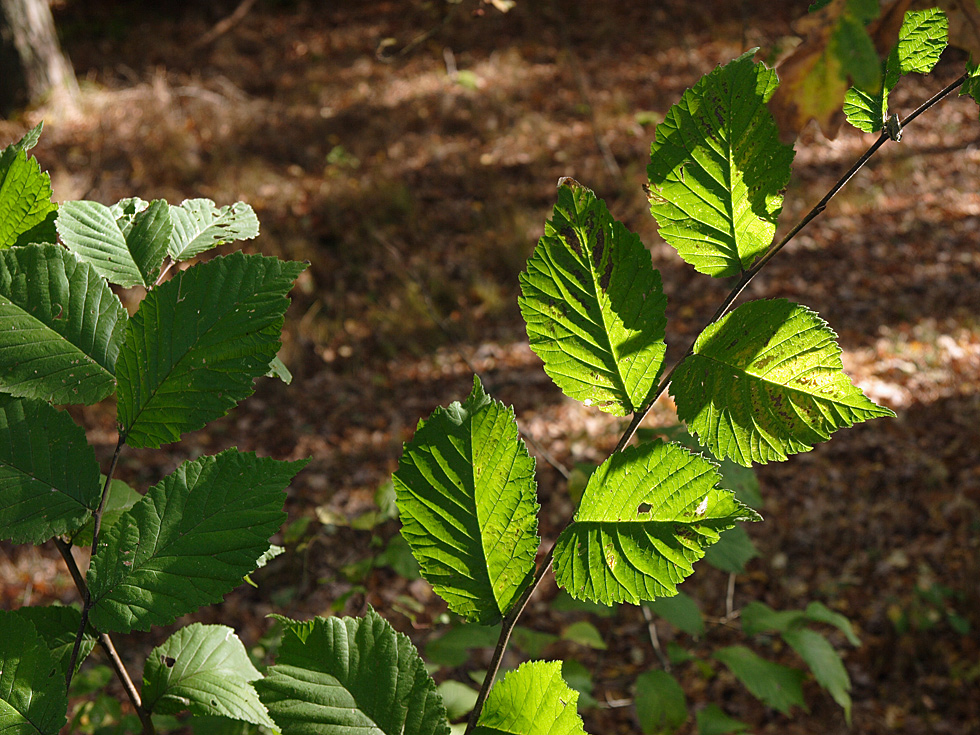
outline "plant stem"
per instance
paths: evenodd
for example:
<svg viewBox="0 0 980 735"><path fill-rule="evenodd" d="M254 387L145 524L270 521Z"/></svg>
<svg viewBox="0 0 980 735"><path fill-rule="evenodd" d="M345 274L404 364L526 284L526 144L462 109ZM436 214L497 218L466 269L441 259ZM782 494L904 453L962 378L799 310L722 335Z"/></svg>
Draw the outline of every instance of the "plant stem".
<svg viewBox="0 0 980 735"><path fill-rule="evenodd" d="M117 652L109 635L104 633L99 633L97 639L107 656L111 666L122 683L127 695L143 726L143 735L153 735L155 729L149 714L142 705L140 694ZM60 538L55 537L54 542L59 552L64 560L76 587L83 599L89 599L88 589L84 579L71 552L71 544L67 543ZM74 671L77 653L72 659L66 678L66 687L70 684L71 675Z"/></svg>
<svg viewBox="0 0 980 735"><path fill-rule="evenodd" d="M883 130L877 139L853 165L837 181L818 203L779 242L772 245L751 268L743 272L741 277L706 324L705 328L722 317L757 274L808 224L826 209L829 202L891 137ZM476 725L498 670L513 630L526 605L551 566L558 537L545 556L531 583L502 622L502 629L487 672L466 728L464 735L468 735ZM682 356L663 377L645 407L635 412L631 421L612 453L618 453L626 447L660 395L665 391L675 370L693 351L696 341L696 337ZM900 124L900 130L925 111L939 102L965 83L969 76L964 74L921 105ZM572 517L563 527L562 531L573 523Z"/></svg>

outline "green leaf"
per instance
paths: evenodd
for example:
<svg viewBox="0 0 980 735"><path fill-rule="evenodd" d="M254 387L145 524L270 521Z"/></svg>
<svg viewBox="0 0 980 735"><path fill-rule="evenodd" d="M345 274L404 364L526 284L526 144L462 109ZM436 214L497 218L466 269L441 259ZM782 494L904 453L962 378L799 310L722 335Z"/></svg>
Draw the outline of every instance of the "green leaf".
<svg viewBox="0 0 980 735"><path fill-rule="evenodd" d="M760 553L744 528L739 525L722 533L718 542L706 550L705 561L715 568L729 573L740 574L745 572L747 563L752 559L758 557Z"/></svg>
<svg viewBox="0 0 980 735"><path fill-rule="evenodd" d="M519 435L513 411L488 396L476 376L473 389L467 401L436 410L427 421L421 421L412 441L406 444L398 468L393 477L403 534L419 563L423 575L454 612L473 622L489 625L500 621L531 581L538 547L536 486L533 461Z"/></svg>
<svg viewBox="0 0 980 735"><path fill-rule="evenodd" d="M293 377L291 373L287 367L277 355L271 362L265 377L274 377L278 378L287 385L291 384Z"/></svg>
<svg viewBox="0 0 980 735"><path fill-rule="evenodd" d="M92 602L91 621L99 630L127 632L133 629L146 630L152 625L165 625L205 604L214 603L241 582L244 575L255 569L257 560L269 547L269 537L278 530L283 520L284 488L307 461L283 462L233 450L183 463L177 470L153 487L102 536L87 577Z"/></svg>
<svg viewBox="0 0 980 735"><path fill-rule="evenodd" d="M256 685L261 699L284 735L311 735L315 733L376 733L380 735L447 735L449 731L445 707L416 650L407 636L397 632L370 607L364 618L317 618L305 623L284 620L286 629L276 662Z"/></svg>
<svg viewBox="0 0 980 735"><path fill-rule="evenodd" d="M546 223L545 232L520 278L522 294L519 302L532 348L544 362L544 369L567 396L616 415L630 414L647 405L661 369L665 350L666 302L659 273L653 269L650 256L637 237L611 216L603 201L597 199L592 191L566 177L561 182L552 220Z"/></svg>
<svg viewBox="0 0 980 735"><path fill-rule="evenodd" d="M63 678L67 672L71 654L81 621L81 613L73 607L55 605L42 607L34 606L22 607L12 613L30 622L34 627L39 637L47 647L56 662L59 675ZM97 640L87 631L83 636L76 662L76 673L81 665L94 648Z"/></svg>
<svg viewBox="0 0 980 735"><path fill-rule="evenodd" d="M815 443L827 440L834 430L877 417L896 415L891 410L876 405L852 384L844 372L835 334L817 314L799 305L780 299L748 302L707 327L697 339L692 353L676 370L670 387L680 417L716 457L730 458L743 465L786 459L788 454L810 450Z"/></svg>
<svg viewBox="0 0 980 735"><path fill-rule="evenodd" d="M796 628L784 632L782 636L784 640L807 664L817 681L844 710L848 726L851 720L851 699L850 695L851 683L847 672L839 655L824 636L808 628Z"/></svg>
<svg viewBox="0 0 980 735"><path fill-rule="evenodd" d="M494 685L490 692L472 735L584 735L585 731L577 709L578 692L570 688L561 677L561 661L532 661L523 664Z"/></svg>
<svg viewBox="0 0 980 735"><path fill-rule="evenodd" d="M697 271L718 277L739 274L771 245L782 203L781 191L789 181L793 147L780 143L778 130L765 104L779 84L775 72L752 62L752 51L702 77L669 111L664 121L657 128L648 169L651 209L659 224L660 234Z"/></svg>
<svg viewBox="0 0 980 735"><path fill-rule="evenodd" d="M727 715L716 704L708 704L705 708L697 712L698 735L729 735L733 733L740 733L748 730L748 725Z"/></svg>
<svg viewBox="0 0 980 735"><path fill-rule="evenodd" d="M87 443L85 431L74 423L70 416L40 401L14 398L0 393L0 538L19 543L41 544L50 538L76 530L98 506L100 500L99 467L94 451Z"/></svg>
<svg viewBox="0 0 980 735"><path fill-rule="evenodd" d="M846 92L843 108L846 120L853 126L866 133L873 133L881 130L887 117L888 99L890 88L886 86L876 93L868 93L853 87Z"/></svg>
<svg viewBox="0 0 980 735"><path fill-rule="evenodd" d="M0 157L0 249L36 241L53 241L51 224L59 208L51 200L52 193L49 175L41 172L40 167L35 158L27 156L24 137L21 142L4 150Z"/></svg>
<svg viewBox="0 0 980 735"><path fill-rule="evenodd" d="M764 660L749 649L742 646L731 646L714 651L714 657L726 665L754 696L768 706L788 715L794 704L807 710L802 695L802 682L804 675L802 671Z"/></svg>
<svg viewBox="0 0 980 735"><path fill-rule="evenodd" d="M0 389L13 395L39 399L58 404L95 403L112 393L115 388L114 370L127 318L125 309L100 276L88 265L80 262L59 245L15 247L0 253Z"/></svg>
<svg viewBox="0 0 980 735"><path fill-rule="evenodd" d="M122 515L142 499L143 495L121 480L113 479L110 483L107 497L102 515L101 528L103 532L118 522ZM94 524L94 516L91 516L74 534L71 539L74 546L91 546L93 540ZM104 485L105 476L100 474L99 485L100 490Z"/></svg>
<svg viewBox="0 0 980 735"><path fill-rule="evenodd" d="M275 726L250 683L261 678L260 672L253 666L243 645L230 627L195 623L176 631L164 644L153 649L147 661L144 673L142 695L144 704L151 713L175 714L188 710L195 715L223 716L273 728Z"/></svg>
<svg viewBox="0 0 980 735"><path fill-rule="evenodd" d="M912 72L923 74L929 73L938 61L947 44L948 30L948 21L944 12L938 8L931 8L920 11L906 11L897 46L897 57L900 73L905 74Z"/></svg>
<svg viewBox="0 0 980 735"><path fill-rule="evenodd" d="M881 63L873 41L868 32L864 20L849 13L844 13L840 18L831 36L829 43L829 50L839 63L840 74L853 80L855 87L865 91L879 88L881 84Z"/></svg>
<svg viewBox="0 0 980 735"><path fill-rule="evenodd" d="M100 203L89 201L71 201L62 205L57 221L58 232L67 248L84 261L89 263L105 278L115 284L126 287L139 285L150 288L158 274L165 255L172 231L169 206L164 200L157 200L141 211L134 212L129 220L129 211L139 205L123 201L115 211Z"/></svg>
<svg viewBox="0 0 980 735"><path fill-rule="evenodd" d="M437 686L437 691L445 704L447 712L447 716L450 721L458 720L471 712L478 697L477 691L471 687L460 682L452 680L446 680Z"/></svg>
<svg viewBox="0 0 980 735"><path fill-rule="evenodd" d="M7 735L56 735L65 723L68 703L64 676L59 674L57 662L31 622L24 617L13 612L0 611L0 669L0 733Z"/></svg>
<svg viewBox="0 0 980 735"><path fill-rule="evenodd" d="M243 202L219 208L210 199L190 199L183 202L178 206L171 206L170 211L173 222L173 234L168 250L171 257L178 261L186 260L208 250L228 242L251 239L259 235L259 222L251 206Z"/></svg>
<svg viewBox="0 0 980 735"><path fill-rule="evenodd" d="M522 652L532 659L540 658L547 647L559 640L559 636L519 625L514 627L511 636L511 645L516 649Z"/></svg>
<svg viewBox="0 0 980 735"><path fill-rule="evenodd" d="M607 646L597 628L591 623L587 621L577 621L565 627L561 634L561 638L584 646L598 650L606 650Z"/></svg>
<svg viewBox="0 0 980 735"><path fill-rule="evenodd" d="M772 631L781 633L799 625L806 620L805 612L798 610L776 611L760 601L752 601L743 608L740 615L743 631L749 635L756 635L763 632Z"/></svg>
<svg viewBox="0 0 980 735"><path fill-rule="evenodd" d="M554 560L556 582L574 597L606 603L626 601L634 604L676 594L676 585L693 572L693 563L703 557L705 548L718 540L719 534L741 520L762 520L758 514L735 500L733 493L715 487L719 477L714 465L678 445L659 442L626 448L605 461L592 475L572 524L561 533L555 547Z"/></svg>
<svg viewBox="0 0 980 735"><path fill-rule="evenodd" d="M679 590L675 596L662 598L644 603L646 607L678 629L696 637L704 636L705 630L704 620L698 605L689 595ZM730 529L726 534L736 529ZM721 534L723 539L725 534Z"/></svg>
<svg viewBox="0 0 980 735"><path fill-rule="evenodd" d="M638 720L644 735L670 735L678 730L688 719L687 701L683 690L673 675L661 670L643 672L636 680L636 694L635 701Z"/></svg>
<svg viewBox="0 0 980 735"><path fill-rule="evenodd" d="M486 626L475 624L464 624L451 627L439 636L428 641L425 647L426 658L433 663L448 667L458 667L471 658L470 650L474 648L492 648L497 642L500 631L500 626Z"/></svg>
<svg viewBox="0 0 980 735"><path fill-rule="evenodd" d="M292 282L305 267L303 263L283 262L276 258L235 253L186 269L148 294L129 323L117 365L118 391L118 419L123 437L129 446L154 448L179 439L182 433L202 428L209 421L220 416L254 391L253 380L266 373L280 346L280 335Z"/></svg>
<svg viewBox="0 0 980 735"><path fill-rule="evenodd" d="M578 705L580 711L597 707L599 702L591 695L594 689L591 670L576 659L566 659L562 660L561 674L564 681L580 695Z"/></svg>
<svg viewBox="0 0 980 735"><path fill-rule="evenodd" d="M850 621L847 617L840 613L834 612L818 601L812 601L807 606L805 613L808 620L830 625L839 629L853 646L860 646L860 641L854 632Z"/></svg>

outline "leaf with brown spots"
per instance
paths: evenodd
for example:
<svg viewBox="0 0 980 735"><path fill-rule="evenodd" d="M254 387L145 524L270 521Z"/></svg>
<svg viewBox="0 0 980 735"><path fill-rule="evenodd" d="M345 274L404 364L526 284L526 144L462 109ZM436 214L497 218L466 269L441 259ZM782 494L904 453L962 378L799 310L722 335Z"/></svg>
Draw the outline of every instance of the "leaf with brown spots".
<svg viewBox="0 0 980 735"><path fill-rule="evenodd" d="M676 370L670 387L681 420L717 458L729 458L744 465L786 460L788 454L807 451L816 443L828 440L834 430L878 417L896 415L890 410L874 404L845 375L835 334L817 314L797 304L781 299L747 302L705 329L696 341L693 352Z"/></svg>
<svg viewBox="0 0 980 735"><path fill-rule="evenodd" d="M645 406L656 385L665 353L666 301L659 273L652 266L650 255L637 236L612 217L605 205L593 192L572 179L561 179L555 213L520 279L522 294L519 301L532 349L543 359L545 370L567 396L616 415L627 415Z"/></svg>

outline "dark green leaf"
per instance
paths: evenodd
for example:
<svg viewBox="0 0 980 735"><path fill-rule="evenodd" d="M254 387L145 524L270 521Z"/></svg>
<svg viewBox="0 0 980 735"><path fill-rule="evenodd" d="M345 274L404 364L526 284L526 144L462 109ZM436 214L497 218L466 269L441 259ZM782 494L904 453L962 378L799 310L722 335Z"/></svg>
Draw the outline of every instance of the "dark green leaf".
<svg viewBox="0 0 980 735"><path fill-rule="evenodd" d="M802 671L766 661L747 648L740 646L733 646L716 650L713 656L726 665L754 696L767 705L787 715L794 705L806 709L802 694L802 682L804 675Z"/></svg>
<svg viewBox="0 0 980 735"><path fill-rule="evenodd" d="M0 253L0 388L13 395L39 399L58 404L95 403L112 393L115 388L114 372L127 318L125 309L102 278L88 265L80 262L59 245L15 247Z"/></svg>
<svg viewBox="0 0 980 735"><path fill-rule="evenodd" d="M406 636L397 632L370 608L365 618L317 618L305 623L284 620L286 630L276 661L264 678L256 683L261 700L284 735L312 735L316 733L376 733L380 735L448 735L449 729L445 708L415 648Z"/></svg>
<svg viewBox="0 0 980 735"><path fill-rule="evenodd" d="M146 630L152 625L165 625L205 604L214 603L243 580L269 546L269 538L283 522L284 488L307 461L282 462L228 449L220 454L187 462L151 489L103 535L87 577L92 600L91 621L99 630L127 632L133 629Z"/></svg>
<svg viewBox="0 0 980 735"><path fill-rule="evenodd" d="M262 256L233 253L183 271L148 294L129 323L117 367L119 385L118 417L125 443L135 447L155 447L178 440L182 433L202 428L208 421L221 416L254 391L253 380L266 373L280 346L280 334L292 282L306 265Z"/></svg>
<svg viewBox="0 0 980 735"><path fill-rule="evenodd" d="M697 712L698 735L727 735L744 732L748 729L748 725L727 715L715 704L708 704L705 708Z"/></svg>
<svg viewBox="0 0 980 735"><path fill-rule="evenodd" d="M0 538L9 539L17 543L42 543L53 537L71 532L79 528L98 506L101 495L99 468L94 451L87 443L85 431L74 423L70 416L40 401L14 398L0 393Z"/></svg>
<svg viewBox="0 0 980 735"><path fill-rule="evenodd" d="M644 735L670 735L678 730L688 719L687 701L683 690L673 675L661 670L643 672L637 679L635 700L637 717Z"/></svg>
<svg viewBox="0 0 980 735"><path fill-rule="evenodd" d="M722 533L718 542L706 550L705 561L712 566L725 572L739 574L744 573L748 562L761 555L743 526L736 526Z"/></svg>
<svg viewBox="0 0 980 735"><path fill-rule="evenodd" d="M702 636L705 632L704 620L698 605L692 597L679 590L674 597L666 597L644 603L644 605L678 629L696 637ZM732 529L721 536L723 537L733 531L737 529Z"/></svg>
<svg viewBox="0 0 980 735"><path fill-rule="evenodd" d="M7 735L56 735L65 723L68 703L64 676L60 674L57 662L29 620L13 612L0 611L0 674L0 733Z"/></svg>
<svg viewBox="0 0 980 735"><path fill-rule="evenodd" d="M38 635L47 647L55 660L61 678L65 676L81 621L81 613L73 607L56 605L40 607L35 606L21 607L12 613L27 620L34 625ZM76 662L76 673L81 665L94 648L96 641L93 635L87 632L83 636Z"/></svg>
<svg viewBox="0 0 980 735"><path fill-rule="evenodd" d="M847 672L839 655L824 636L807 628L796 628L784 632L782 636L785 641L807 664L817 681L844 710L846 721L850 724L852 703L850 695L851 683Z"/></svg>

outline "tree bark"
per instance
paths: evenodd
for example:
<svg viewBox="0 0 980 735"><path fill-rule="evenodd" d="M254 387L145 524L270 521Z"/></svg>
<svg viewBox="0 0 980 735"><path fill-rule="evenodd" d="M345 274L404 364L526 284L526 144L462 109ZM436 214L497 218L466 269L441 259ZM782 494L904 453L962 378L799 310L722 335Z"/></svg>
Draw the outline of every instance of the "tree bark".
<svg viewBox="0 0 980 735"><path fill-rule="evenodd" d="M19 108L46 100L73 107L78 90L74 72L58 41L48 0L0 0L0 113L5 115Z"/></svg>

